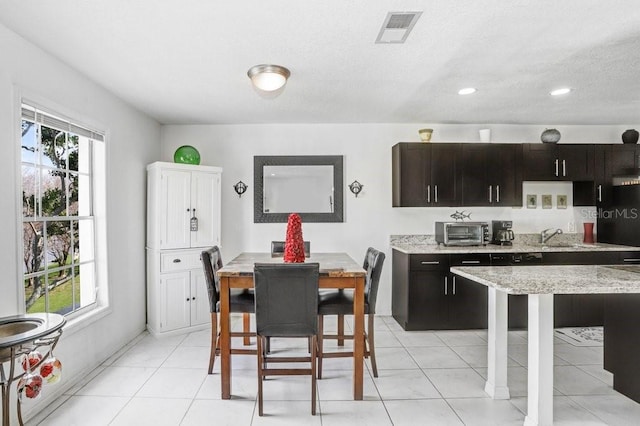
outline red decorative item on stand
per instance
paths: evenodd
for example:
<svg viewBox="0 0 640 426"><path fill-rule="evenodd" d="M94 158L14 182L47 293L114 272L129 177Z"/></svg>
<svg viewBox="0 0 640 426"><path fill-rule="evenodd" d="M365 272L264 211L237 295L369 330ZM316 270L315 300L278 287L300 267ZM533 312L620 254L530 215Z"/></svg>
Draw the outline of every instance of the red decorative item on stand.
<svg viewBox="0 0 640 426"><path fill-rule="evenodd" d="M300 216L296 213L289 214L288 220L285 243L284 258L284 262L291 263L303 263L305 259L304 242L302 232Z"/></svg>

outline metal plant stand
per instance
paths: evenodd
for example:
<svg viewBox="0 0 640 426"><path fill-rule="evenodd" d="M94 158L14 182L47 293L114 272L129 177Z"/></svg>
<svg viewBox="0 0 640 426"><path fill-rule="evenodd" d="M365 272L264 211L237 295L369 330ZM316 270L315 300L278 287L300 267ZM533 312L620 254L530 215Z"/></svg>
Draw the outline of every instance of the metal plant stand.
<svg viewBox="0 0 640 426"><path fill-rule="evenodd" d="M20 366L16 367L22 357L35 350L45 348L42 358L27 370L37 370L45 360L50 357L62 333L62 328L66 322L63 316L56 314L31 314L13 316L0 318L0 373L2 396L2 426L10 426L10 396L12 383L19 380L27 373ZM16 407L19 425L23 425L20 397L18 395ZM8 375L5 368L8 363ZM29 359L25 360L29 365Z"/></svg>

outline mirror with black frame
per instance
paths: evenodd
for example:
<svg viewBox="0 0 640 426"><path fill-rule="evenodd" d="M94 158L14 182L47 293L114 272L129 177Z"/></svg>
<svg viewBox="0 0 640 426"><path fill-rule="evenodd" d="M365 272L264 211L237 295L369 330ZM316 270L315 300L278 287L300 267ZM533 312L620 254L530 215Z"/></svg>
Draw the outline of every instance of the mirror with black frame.
<svg viewBox="0 0 640 426"><path fill-rule="evenodd" d="M254 156L254 223L269 223L286 222L290 213L299 213L303 222L343 222L343 156Z"/></svg>

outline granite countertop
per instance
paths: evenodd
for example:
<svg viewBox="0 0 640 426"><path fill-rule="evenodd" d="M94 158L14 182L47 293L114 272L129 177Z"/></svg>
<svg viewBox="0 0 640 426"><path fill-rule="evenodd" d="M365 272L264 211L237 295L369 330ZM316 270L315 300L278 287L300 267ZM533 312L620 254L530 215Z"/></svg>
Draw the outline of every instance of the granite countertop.
<svg viewBox="0 0 640 426"><path fill-rule="evenodd" d="M435 244L400 244L396 243L391 245L391 248L407 254L445 254L468 253L510 253L533 252L569 252L592 251L640 251L640 247L627 246L599 243L591 244L551 245L533 244L535 245L515 244L508 246L493 245L489 244L484 246L464 246L460 247L439 245Z"/></svg>
<svg viewBox="0 0 640 426"><path fill-rule="evenodd" d="M546 265L542 266L496 266L452 267L450 272L490 287L494 287L509 294L581 294L614 293L640 293L640 265L620 265L602 266L596 265L590 266L561 265L555 266Z"/></svg>
<svg viewBox="0 0 640 426"><path fill-rule="evenodd" d="M555 237L545 244L538 243L539 234L521 234L516 236L512 246L505 246L489 244L482 246L446 246L437 244L433 235L413 235L391 236L390 247L407 254L436 254L499 253L544 252L618 251L640 251L640 247L627 246L601 243L588 244L582 243L582 234L562 234Z"/></svg>
<svg viewBox="0 0 640 426"><path fill-rule="evenodd" d="M311 256L305 259L305 263L319 263L319 269L320 276L341 277L356 277L365 276L366 272L361 265L357 263L346 253L312 253ZM271 253L242 253L218 271L219 277L232 276L253 276L254 263L283 263L283 257L271 257Z"/></svg>

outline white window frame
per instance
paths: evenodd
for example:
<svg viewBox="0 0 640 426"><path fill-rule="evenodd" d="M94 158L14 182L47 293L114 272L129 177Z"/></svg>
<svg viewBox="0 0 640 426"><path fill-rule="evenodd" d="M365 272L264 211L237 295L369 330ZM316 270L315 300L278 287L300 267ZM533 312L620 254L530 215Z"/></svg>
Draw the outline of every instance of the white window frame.
<svg viewBox="0 0 640 426"><path fill-rule="evenodd" d="M93 273L94 277L95 301L89 305L66 315L68 323L64 330L76 328L80 329L92 321L84 321L90 319L95 320L109 313L109 294L107 273L106 216L106 132L94 130L99 126L84 125L85 120L79 119L77 114L67 113L63 108L46 106L53 104L46 102L35 102L28 98L16 96L17 110L16 116L19 129L23 118L22 108L23 104L35 108L47 115L58 119L69 124L69 128L62 129L74 133L78 133L92 140L93 150L91 157L91 176L90 190L92 194L93 242L94 246ZM18 231L18 253L23 253L23 225L24 221L22 199L22 138L21 131L17 131L17 165ZM26 312L24 284L24 271L21 261L19 269L18 307L21 312Z"/></svg>

